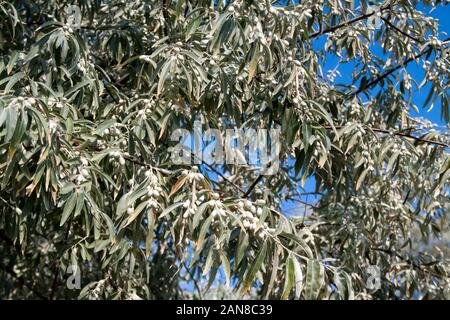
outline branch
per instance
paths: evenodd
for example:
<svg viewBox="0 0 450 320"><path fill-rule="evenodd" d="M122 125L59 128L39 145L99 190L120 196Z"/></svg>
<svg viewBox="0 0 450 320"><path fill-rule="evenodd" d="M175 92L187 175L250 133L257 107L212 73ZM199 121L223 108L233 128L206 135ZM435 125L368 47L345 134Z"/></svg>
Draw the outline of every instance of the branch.
<svg viewBox="0 0 450 320"><path fill-rule="evenodd" d="M382 81L390 75L396 71L407 66L410 62L414 61L419 58L431 52L433 48L431 47L433 46L428 45L427 47L420 52L413 56L405 60L400 64L386 71L377 77L375 78L365 85L361 87L356 91L354 93L350 94L349 98L351 98L359 94ZM445 42L450 41L450 37L442 41Z"/></svg>
<svg viewBox="0 0 450 320"><path fill-rule="evenodd" d="M400 136L413 139L420 142L431 144L433 144L445 147L450 147L450 145L449 145L445 143L433 140L426 139L422 137L417 137L409 134L398 132L394 132L393 134L397 136ZM376 132L377 132L390 134L391 132L387 130L376 128L372 128L370 129Z"/></svg>
<svg viewBox="0 0 450 320"><path fill-rule="evenodd" d="M233 182L226 177L220 172L216 169L210 164L206 162L202 159L198 158L195 153L191 150L190 152L194 157L195 158L201 161L202 164L206 166L215 173L241 193L245 193L245 191ZM160 142L167 148L169 148L169 145L168 145L163 141Z"/></svg>
<svg viewBox="0 0 450 320"><path fill-rule="evenodd" d="M382 252L394 257L395 257L406 263L410 265L414 268L420 271L431 274L431 275L442 278L448 278L444 276L431 271L426 269L423 269L421 264L418 264L410 259L410 258L405 257L394 251L390 249L387 249L375 247L371 247L370 249L376 251ZM438 261L434 261L434 263L440 262Z"/></svg>
<svg viewBox="0 0 450 320"><path fill-rule="evenodd" d="M193 153L191 149L191 155L192 155L196 158L201 161L202 164L208 167L208 168L219 176L226 182L233 187L238 191L243 194L245 194L245 191L233 182L230 180L219 171L212 166L212 165L197 157L194 152ZM148 168L155 169L159 170L164 173L162 169L158 169L154 167L149 164L142 161L134 157L122 154L122 157L126 160L140 166ZM170 146L163 141L159 141L167 148Z"/></svg>
<svg viewBox="0 0 450 320"><path fill-rule="evenodd" d="M201 288L194 276L194 274L185 261L179 261L183 264L182 265L188 273L197 291L199 296L199 300L203 300L203 293ZM170 251L176 256L176 253L172 247L168 246Z"/></svg>
<svg viewBox="0 0 450 320"><path fill-rule="evenodd" d="M430 52L432 48L428 46L428 48L417 54L416 55L405 60L400 64L388 70L382 74L375 78L365 85L361 87L350 96L352 97L356 96L373 86L377 84L383 80L396 71L407 66L409 63L417 59Z"/></svg>
<svg viewBox="0 0 450 320"><path fill-rule="evenodd" d="M203 164L209 168L211 170L221 177L221 178L232 186L237 190L242 193L244 193L244 190L237 185L213 167L213 166L206 162L202 159L201 158L202 164Z"/></svg>
<svg viewBox="0 0 450 320"><path fill-rule="evenodd" d="M256 179L253 182L247 191L243 193L242 198L247 198L256 186L261 180L263 176L261 173L260 173Z"/></svg>
<svg viewBox="0 0 450 320"><path fill-rule="evenodd" d="M387 25L403 35L414 41L420 43L418 44L422 44L423 42L423 41L417 38L412 36L406 32L400 29L389 21L389 20L383 17L380 18L387 24Z"/></svg>
<svg viewBox="0 0 450 320"><path fill-rule="evenodd" d="M413 139L420 142L425 143L437 145L445 147L450 148L450 145L449 145L445 143L433 140L431 140L421 137L417 137L410 134L399 132L393 132L386 129L377 128L373 128L369 127L369 129L375 132L387 134L392 134L396 136L400 136L408 138ZM345 126L339 125L341 126L336 126L333 128L337 129L341 129ZM328 130L334 129L330 126L325 126L324 128Z"/></svg>
<svg viewBox="0 0 450 320"><path fill-rule="evenodd" d="M260 182L264 175L262 171L254 181L246 192L243 192L242 198L247 198L259 182ZM268 168L273 164L270 162L268 162L267 167Z"/></svg>
<svg viewBox="0 0 450 320"><path fill-rule="evenodd" d="M299 197L311 195L318 195L323 196L324 194L320 192L305 192L301 193L293 193L284 195L284 196L286 199L295 197Z"/></svg>
<svg viewBox="0 0 450 320"><path fill-rule="evenodd" d="M138 159L134 157L123 154L122 153L122 157L126 160L140 166L144 167L148 169L154 169L154 167L153 166Z"/></svg>
<svg viewBox="0 0 450 320"><path fill-rule="evenodd" d="M372 11L369 13L367 13L341 23L331 27L318 32L314 33L309 36L309 39L312 39L322 35L330 33L335 31L341 28L346 27L355 23L359 21L364 20L376 14L376 11ZM380 12L383 12L385 10L390 10L392 5L388 5L388 6L381 8L380 7Z"/></svg>
<svg viewBox="0 0 450 320"><path fill-rule="evenodd" d="M302 200L294 198L288 198L284 200L286 200L296 202L304 205L307 206L314 208L318 208L316 204L312 204Z"/></svg>

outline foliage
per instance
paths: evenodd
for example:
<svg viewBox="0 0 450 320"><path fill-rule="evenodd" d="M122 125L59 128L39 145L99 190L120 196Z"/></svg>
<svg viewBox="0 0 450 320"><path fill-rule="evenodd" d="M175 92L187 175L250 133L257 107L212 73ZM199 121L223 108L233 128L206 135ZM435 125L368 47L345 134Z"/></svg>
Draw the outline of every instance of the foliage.
<svg viewBox="0 0 450 320"><path fill-rule="evenodd" d="M439 31L438 22L418 8L448 5L442 1L383 1L374 6L364 1L304 1L279 5L268 0L207 1L165 0L130 1L116 0L38 1L0 1L0 284L1 298L61 298L120 299L203 298L218 281L235 288L235 294L275 299L340 299L449 298L449 257L432 250L416 251L417 246L448 231L450 159L448 153L449 134L412 115L416 89L430 90L424 107L437 105L444 120L449 123L449 97L450 43ZM228 164L220 167L176 165L171 161L171 133L179 127L191 129L195 120L210 128L281 128L280 169L276 175L262 176L250 166ZM285 200L304 202L304 182L313 180L318 198L302 216L289 217L282 213ZM339 82L334 71L324 74L323 67L331 54L342 64L353 65L350 83ZM68 265L80 267L82 290L70 290L66 285ZM379 291L367 288L368 266L378 266L382 277ZM409 65L423 64L424 79L415 79L408 71ZM190 282L195 291L185 289Z"/></svg>

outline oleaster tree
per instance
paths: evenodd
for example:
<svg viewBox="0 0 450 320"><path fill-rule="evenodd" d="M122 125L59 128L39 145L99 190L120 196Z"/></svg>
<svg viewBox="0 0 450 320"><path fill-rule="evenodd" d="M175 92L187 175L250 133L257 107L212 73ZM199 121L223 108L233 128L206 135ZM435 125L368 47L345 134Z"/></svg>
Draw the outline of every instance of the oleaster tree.
<svg viewBox="0 0 450 320"><path fill-rule="evenodd" d="M234 296L276 299L370 299L450 298L450 258L431 244L448 232L450 159L448 127L438 127L412 114L414 110L433 107L449 123L450 43L429 12L437 8L448 10L448 1L398 1L306 0L280 3L267 0L208 1L174 0L85 0L71 1L17 0L0 2L0 298L170 299L207 298L217 285L228 285ZM257 167L240 163L213 164L206 162L183 164L174 162L172 134L179 127L192 131L195 121L225 134L225 129L280 129L277 172L267 176ZM285 215L286 201L302 202L306 209L296 216ZM417 95L425 95L425 105L417 105ZM316 201L306 201L305 195L314 193ZM337 68L325 68L330 58ZM341 67L351 71L337 77Z"/></svg>

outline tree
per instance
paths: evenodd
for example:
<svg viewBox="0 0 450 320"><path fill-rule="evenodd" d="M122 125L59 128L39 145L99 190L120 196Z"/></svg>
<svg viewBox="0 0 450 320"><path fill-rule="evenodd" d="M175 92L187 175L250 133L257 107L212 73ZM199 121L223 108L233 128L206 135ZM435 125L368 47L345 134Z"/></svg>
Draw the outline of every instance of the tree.
<svg viewBox="0 0 450 320"><path fill-rule="evenodd" d="M229 284L235 294L274 299L370 299L449 298L449 258L426 244L448 233L450 159L448 126L441 131L410 111L417 110L416 97L429 90L424 107L437 105L445 122L449 123L449 97L450 43L429 13L429 8L445 7L449 1L385 1L375 4L364 1L301 1L281 3L266 0L208 1L164 0L132 1L112 0L40 1L17 0L0 2L0 238L0 296L4 298L59 298L144 299L209 297L208 288ZM174 162L172 134L180 127L192 131L196 121L225 135L224 128L280 129L278 159L265 164L270 168L279 167L275 174L268 175L252 166L235 163L216 165L204 160L181 165ZM300 216L283 215L286 201L301 202L307 209ZM328 58L353 71L336 79L337 69L324 72ZM306 201L305 194L314 194L316 201ZM423 65L423 78L418 76L417 65Z"/></svg>

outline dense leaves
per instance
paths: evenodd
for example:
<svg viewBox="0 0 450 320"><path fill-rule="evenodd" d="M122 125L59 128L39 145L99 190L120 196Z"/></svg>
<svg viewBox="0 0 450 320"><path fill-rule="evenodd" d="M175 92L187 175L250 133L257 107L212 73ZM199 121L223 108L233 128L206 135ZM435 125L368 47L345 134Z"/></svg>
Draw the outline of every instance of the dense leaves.
<svg viewBox="0 0 450 320"><path fill-rule="evenodd" d="M0 1L0 296L4 298L65 298L116 299L207 298L223 284L233 288L233 294L260 298L309 299L449 298L450 267L447 255L429 246L448 232L450 160L448 127L436 129L431 123L411 115L418 89L428 95L424 106L442 114L442 119L449 123L449 98L450 42L439 30L438 22L425 13L431 8L448 5L443 1L420 1L395 1L387 0L374 5L364 0L279 2L242 0L234 1L123 1L119 0L37 1ZM281 128L279 170L273 175L262 175L251 166L238 164L212 165L201 161L192 166L173 163L171 134L178 128L192 129L196 120L206 129L247 128ZM68 267L76 265L80 273L81 290L68 287ZM299 215L287 216L284 211L288 200L305 206ZM407 70L417 64L424 67L423 79L414 78ZM340 65L354 69L351 75L339 77ZM379 277L380 287L374 289L367 285L373 275ZM324 70L331 56L338 61L336 69ZM316 184L305 191L306 181ZM315 193L314 203L305 195ZM376 266L380 275L369 273Z"/></svg>

